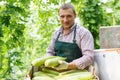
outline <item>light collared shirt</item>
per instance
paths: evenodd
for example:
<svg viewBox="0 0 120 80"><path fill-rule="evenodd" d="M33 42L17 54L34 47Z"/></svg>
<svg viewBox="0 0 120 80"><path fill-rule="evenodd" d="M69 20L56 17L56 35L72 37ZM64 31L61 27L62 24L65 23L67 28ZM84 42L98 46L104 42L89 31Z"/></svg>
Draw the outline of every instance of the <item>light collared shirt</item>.
<svg viewBox="0 0 120 80"><path fill-rule="evenodd" d="M94 59L94 51L93 53L94 48L94 44L93 37L89 30L88 30L85 28L81 26L77 25L76 28L76 42L78 46L82 51L82 54L83 56L77 59L73 60L73 61L77 67L79 69L83 69L92 64ZM70 42L73 43L74 31L74 30L76 23L70 28L70 30L68 34L63 34L62 31L63 33L63 28L61 27L53 33L51 41L48 48L46 52L46 55L55 55L54 47L56 39L60 31L61 33L58 39L60 41L66 42Z"/></svg>

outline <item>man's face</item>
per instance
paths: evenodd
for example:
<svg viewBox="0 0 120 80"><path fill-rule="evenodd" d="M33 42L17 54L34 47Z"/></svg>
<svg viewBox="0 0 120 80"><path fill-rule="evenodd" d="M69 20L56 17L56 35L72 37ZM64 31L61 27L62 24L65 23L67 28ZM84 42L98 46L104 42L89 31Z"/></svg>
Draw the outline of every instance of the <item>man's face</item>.
<svg viewBox="0 0 120 80"><path fill-rule="evenodd" d="M63 10L65 9L60 9L59 11L60 21L62 25L62 26L64 29L68 29L73 25L76 15L74 14L72 9L70 8L67 9Z"/></svg>

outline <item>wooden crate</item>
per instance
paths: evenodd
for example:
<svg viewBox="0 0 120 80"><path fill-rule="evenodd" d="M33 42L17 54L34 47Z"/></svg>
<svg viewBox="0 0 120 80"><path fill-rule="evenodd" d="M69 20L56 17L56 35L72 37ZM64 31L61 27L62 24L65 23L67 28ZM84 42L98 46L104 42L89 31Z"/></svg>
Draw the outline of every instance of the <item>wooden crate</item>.
<svg viewBox="0 0 120 80"><path fill-rule="evenodd" d="M94 76L94 79L92 80L99 80L99 78L96 73L95 71L96 71L94 66L90 66L89 69L87 68L90 72L91 71ZM29 73L30 80L33 78L34 71L34 67L33 65ZM38 71L41 71L41 68L39 66ZM67 71L69 70L64 70L62 71L58 71L61 72ZM26 78L26 80L27 80L27 79Z"/></svg>

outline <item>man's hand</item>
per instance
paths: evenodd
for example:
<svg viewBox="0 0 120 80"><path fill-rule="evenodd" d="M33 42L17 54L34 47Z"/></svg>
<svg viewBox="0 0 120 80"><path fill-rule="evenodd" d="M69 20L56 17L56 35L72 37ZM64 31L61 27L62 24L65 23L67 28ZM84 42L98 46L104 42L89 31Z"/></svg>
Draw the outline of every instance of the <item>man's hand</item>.
<svg viewBox="0 0 120 80"><path fill-rule="evenodd" d="M59 63L60 64L56 67L52 67L55 69L59 71L62 70L70 70L77 69L76 64L75 66L74 62L71 62L69 63L65 61L60 60Z"/></svg>
<svg viewBox="0 0 120 80"><path fill-rule="evenodd" d="M77 69L77 68L74 62L70 62L69 64L68 62L68 69L73 70L73 69Z"/></svg>
<svg viewBox="0 0 120 80"><path fill-rule="evenodd" d="M68 64L70 64L65 61L60 60L59 62L58 60L59 64L57 67L53 67L54 69L59 70L64 70L68 69Z"/></svg>

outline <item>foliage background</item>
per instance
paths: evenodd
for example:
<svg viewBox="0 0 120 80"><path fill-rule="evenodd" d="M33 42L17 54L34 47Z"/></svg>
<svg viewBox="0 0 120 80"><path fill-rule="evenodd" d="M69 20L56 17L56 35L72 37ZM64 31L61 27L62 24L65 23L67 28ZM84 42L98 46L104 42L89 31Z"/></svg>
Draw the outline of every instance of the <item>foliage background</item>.
<svg viewBox="0 0 120 80"><path fill-rule="evenodd" d="M77 15L76 22L82 25L88 29L90 30L94 37L95 49L98 49L100 45L99 44L99 29L101 26L105 26L120 25L120 1L118 0L0 0L0 80L10 79L11 80L23 80L25 75L25 73L26 75L31 67L31 64L30 64L32 60L45 54L47 48L50 41L51 37L53 31L60 26L59 18L58 13L58 9L61 4L69 2L74 5L77 12Z"/></svg>

